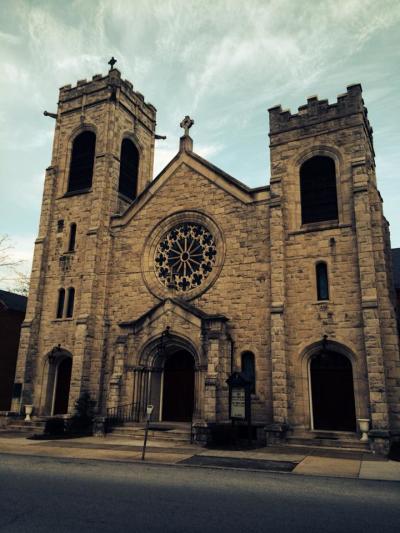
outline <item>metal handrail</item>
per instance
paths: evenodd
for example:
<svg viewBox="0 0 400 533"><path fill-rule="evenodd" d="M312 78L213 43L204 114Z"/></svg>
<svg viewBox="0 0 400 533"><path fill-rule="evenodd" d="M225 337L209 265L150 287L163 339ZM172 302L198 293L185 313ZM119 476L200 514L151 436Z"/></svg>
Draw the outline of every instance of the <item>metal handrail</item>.
<svg viewBox="0 0 400 533"><path fill-rule="evenodd" d="M107 420L109 424L113 425L122 424L126 422L139 422L140 418L140 403L132 403L109 408L107 410Z"/></svg>

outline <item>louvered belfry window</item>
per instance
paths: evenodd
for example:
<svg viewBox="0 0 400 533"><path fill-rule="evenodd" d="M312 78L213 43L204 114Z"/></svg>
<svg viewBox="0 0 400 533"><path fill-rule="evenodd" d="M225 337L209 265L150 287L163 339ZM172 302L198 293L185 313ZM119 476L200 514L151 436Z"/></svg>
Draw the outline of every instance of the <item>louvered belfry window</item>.
<svg viewBox="0 0 400 533"><path fill-rule="evenodd" d="M94 164L96 137L94 133L89 131L85 131L76 137L73 143L71 158L68 187L68 192L87 190L92 186L92 181Z"/></svg>
<svg viewBox="0 0 400 533"><path fill-rule="evenodd" d="M315 156L303 163L300 170L301 205L302 215L302 224L334 220L338 220L338 211L336 181L335 163L331 158L323 156Z"/></svg>
<svg viewBox="0 0 400 533"><path fill-rule="evenodd" d="M137 194L137 181L138 177L139 155L138 149L136 147L133 142L128 139L124 139L121 146L119 183L119 193L132 200L136 198Z"/></svg>

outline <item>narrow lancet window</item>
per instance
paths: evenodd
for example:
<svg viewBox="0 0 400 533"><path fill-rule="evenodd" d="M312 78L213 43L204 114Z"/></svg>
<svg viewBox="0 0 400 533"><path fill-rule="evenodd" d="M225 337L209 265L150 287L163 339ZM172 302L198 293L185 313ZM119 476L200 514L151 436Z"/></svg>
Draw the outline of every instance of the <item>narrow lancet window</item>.
<svg viewBox="0 0 400 533"><path fill-rule="evenodd" d="M71 158L68 187L68 192L88 190L91 187L93 174L95 151L96 137L94 133L89 131L85 131L76 137L73 143Z"/></svg>
<svg viewBox="0 0 400 533"><path fill-rule="evenodd" d="M254 395L256 391L256 385L255 362L255 358L253 352L244 352L241 357L241 369L242 373L247 380L251 382L250 391Z"/></svg>
<svg viewBox="0 0 400 533"><path fill-rule="evenodd" d="M331 158L323 156L315 156L303 163L300 170L301 207L303 224L334 220L338 219L338 211L336 181L335 163Z"/></svg>
<svg viewBox="0 0 400 533"><path fill-rule="evenodd" d="M120 164L119 185L118 192L124 196L132 200L136 198L137 194L137 185L139 161L139 153L133 142L128 139L123 139L121 147Z"/></svg>
<svg viewBox="0 0 400 533"><path fill-rule="evenodd" d="M76 223L72 223L70 226L70 231L68 247L68 252L71 252L75 250L76 238L76 231L77 227Z"/></svg>
<svg viewBox="0 0 400 533"><path fill-rule="evenodd" d="M74 307L74 303L75 289L71 287L68 290L68 296L66 317L70 319L73 315Z"/></svg>
<svg viewBox="0 0 400 533"><path fill-rule="evenodd" d="M318 300L329 300L329 288L328 275L327 264L324 262L320 262L316 264L316 274L317 292L317 296Z"/></svg>
<svg viewBox="0 0 400 533"><path fill-rule="evenodd" d="M62 288L60 288L58 294L58 298L57 309L56 318L62 318L63 316L64 305L65 295L65 290Z"/></svg>

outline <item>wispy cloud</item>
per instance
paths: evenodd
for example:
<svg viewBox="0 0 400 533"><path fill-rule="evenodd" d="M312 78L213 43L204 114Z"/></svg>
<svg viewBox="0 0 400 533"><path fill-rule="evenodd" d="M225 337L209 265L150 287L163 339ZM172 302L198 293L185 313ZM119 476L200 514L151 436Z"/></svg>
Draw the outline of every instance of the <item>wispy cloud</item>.
<svg viewBox="0 0 400 533"><path fill-rule="evenodd" d="M0 3L0 119L2 138L0 144L0 194L8 199L0 214L0 226L11 235L33 234L37 224L44 168L50 163L53 122L43 117L42 110L56 111L58 86L107 71L107 60L113 55L118 59L117 67L158 109L157 132L168 135L168 140L156 143L155 175L177 154L180 134L179 122L185 114L192 114L196 122L192 132L195 151L235 176L248 176L248 185L260 185L268 180L267 107L280 103L295 110L311 94L332 98L350 82L362 81L375 135L380 186L384 194L386 215L394 221L397 215L397 206L392 200L397 194L398 145L400 116L396 100L400 87L400 41L397 28L400 22L400 3L395 0L326 0L322 2L314 0L254 0L247 2L228 0L111 0L75 0L59 2L15 0L6 7ZM392 224L392 234L400 245L400 232L396 233L396 224Z"/></svg>

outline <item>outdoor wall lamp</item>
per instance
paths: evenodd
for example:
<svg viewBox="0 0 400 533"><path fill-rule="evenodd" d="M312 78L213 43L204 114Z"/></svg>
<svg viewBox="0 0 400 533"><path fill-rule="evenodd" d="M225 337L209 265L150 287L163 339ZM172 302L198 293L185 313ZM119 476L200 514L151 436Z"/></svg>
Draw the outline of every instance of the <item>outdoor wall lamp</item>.
<svg viewBox="0 0 400 533"><path fill-rule="evenodd" d="M61 346L59 343L56 347L55 345L48 356L49 364L53 364L55 361L58 353L61 352Z"/></svg>

